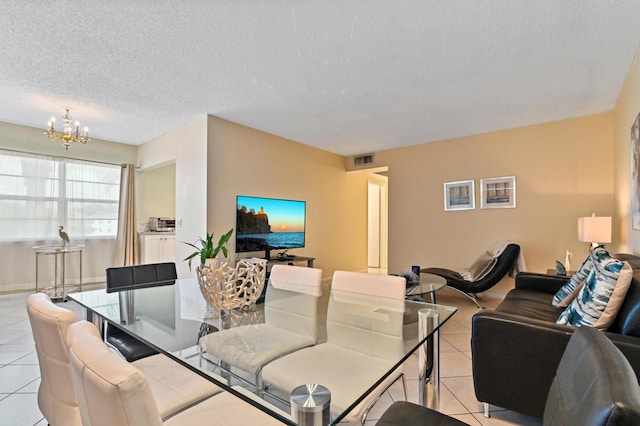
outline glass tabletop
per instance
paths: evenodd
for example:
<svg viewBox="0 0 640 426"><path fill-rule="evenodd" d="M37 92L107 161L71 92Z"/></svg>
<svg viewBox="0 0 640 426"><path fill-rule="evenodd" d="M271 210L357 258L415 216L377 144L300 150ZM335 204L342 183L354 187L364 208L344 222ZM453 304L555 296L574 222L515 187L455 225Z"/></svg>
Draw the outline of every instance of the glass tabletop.
<svg viewBox="0 0 640 426"><path fill-rule="evenodd" d="M227 390L285 423L295 424L256 402L259 398L251 399L231 388L206 372L206 362L202 364L199 341L205 335L223 329L264 322L264 303L243 311L221 311L208 305L202 295L196 278L177 279L174 285L169 285L109 293L104 290L99 290L70 294L69 298L86 308L88 313L94 314L105 320ZM360 301L354 300L350 294L333 292L330 296L348 308L349 315L363 319L385 321L402 321L404 348L394 356L398 361L359 398L341 414L334 417L334 423L339 421L417 350L426 339L419 339L418 314L421 309L438 310L440 327L456 312L457 308L408 300L392 303L382 300L371 300L371 304L378 309L369 309ZM279 291L280 297L288 297L286 291ZM330 297L324 297L325 304Z"/></svg>
<svg viewBox="0 0 640 426"><path fill-rule="evenodd" d="M409 284L407 285L406 296L423 295L436 292L447 286L447 282L446 279L437 275L428 273L421 273L420 278L418 283Z"/></svg>
<svg viewBox="0 0 640 426"><path fill-rule="evenodd" d="M65 245L46 245L34 246L33 249L36 253L43 254L51 254L72 252L76 252L81 251L84 247L84 245L72 244L67 244Z"/></svg>

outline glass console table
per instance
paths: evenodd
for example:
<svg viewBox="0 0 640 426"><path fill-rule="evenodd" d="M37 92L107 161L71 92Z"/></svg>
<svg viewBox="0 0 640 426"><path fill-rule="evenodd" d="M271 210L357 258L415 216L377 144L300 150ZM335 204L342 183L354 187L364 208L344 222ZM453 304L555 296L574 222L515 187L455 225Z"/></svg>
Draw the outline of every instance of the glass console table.
<svg viewBox="0 0 640 426"><path fill-rule="evenodd" d="M79 257L79 283L75 286L78 291L82 291L82 252L85 245L69 244L63 245L42 245L32 247L36 254L35 272L36 276L35 290L36 292L44 290L53 299L65 299L67 296L67 290L65 286L66 264L66 256L69 254L78 253ZM43 289L39 289L39 258L42 256L54 256L54 285ZM60 263L59 258L61 258L61 284L59 289L58 282L58 266Z"/></svg>
<svg viewBox="0 0 640 426"><path fill-rule="evenodd" d="M99 290L70 294L68 297L87 309L87 319L101 326L106 322L133 336L228 391L286 424L296 424L259 403L260 397L250 398L208 374L200 362L200 349L198 342L203 333L215 332L221 328L240 326L249 322L263 321L259 305L256 311L224 313L207 305L201 294L197 280L193 278L176 280L175 284L126 291L126 295ZM333 418L330 424L336 424L364 398L414 354L419 354L420 401L430 403L437 401L438 383L438 329L456 312L457 308L407 300L404 301L403 326L405 352L390 369L359 398L341 414ZM381 312L369 312L379 317Z"/></svg>

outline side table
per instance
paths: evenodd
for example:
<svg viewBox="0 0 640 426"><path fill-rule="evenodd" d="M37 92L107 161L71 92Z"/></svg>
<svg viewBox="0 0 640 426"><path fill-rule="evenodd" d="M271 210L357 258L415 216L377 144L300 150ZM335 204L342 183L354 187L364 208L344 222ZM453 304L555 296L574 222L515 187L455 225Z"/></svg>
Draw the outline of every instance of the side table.
<svg viewBox="0 0 640 426"><path fill-rule="evenodd" d="M36 254L36 276L35 291L39 292L39 260L40 256L54 256L54 286L41 289L45 291L49 290L53 290L53 294L49 296L53 299L66 299L67 293L65 286L65 273L66 255L70 253L79 253L79 284L77 285L78 291L82 291L82 251L85 245L68 244L63 246L44 245L32 247ZM59 257L61 257L61 285L60 287L61 293L58 292L58 271Z"/></svg>
<svg viewBox="0 0 640 426"><path fill-rule="evenodd" d="M407 285L405 297L421 295L424 299L427 294L431 294L431 303L436 304L436 292L447 286L447 282L446 279L437 275L428 273L420 273L419 284L412 286Z"/></svg>

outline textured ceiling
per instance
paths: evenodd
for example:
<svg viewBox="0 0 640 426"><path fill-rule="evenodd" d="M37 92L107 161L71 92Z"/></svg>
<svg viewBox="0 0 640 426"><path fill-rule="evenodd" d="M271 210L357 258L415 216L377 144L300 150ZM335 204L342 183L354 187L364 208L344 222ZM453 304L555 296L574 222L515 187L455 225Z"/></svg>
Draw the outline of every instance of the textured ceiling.
<svg viewBox="0 0 640 426"><path fill-rule="evenodd" d="M53 113L59 118L67 107L82 126L89 125L92 137L138 145L206 113L343 155L351 155L608 111L612 110L630 65L640 43L640 1L636 0L392 0L278 0L68 1L4 0L0 18L0 121L43 128Z"/></svg>

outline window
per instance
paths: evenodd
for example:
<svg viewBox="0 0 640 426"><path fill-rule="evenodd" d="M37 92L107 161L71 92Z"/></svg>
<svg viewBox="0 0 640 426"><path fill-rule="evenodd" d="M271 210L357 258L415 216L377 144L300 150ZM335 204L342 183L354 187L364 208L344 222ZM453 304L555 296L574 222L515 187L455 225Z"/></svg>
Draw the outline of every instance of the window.
<svg viewBox="0 0 640 426"><path fill-rule="evenodd" d="M0 240L37 240L57 238L58 226L62 225L73 238L115 236L117 228L120 170L119 166L69 159L0 151Z"/></svg>

